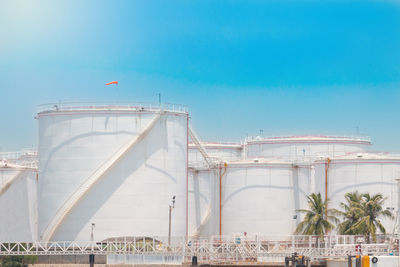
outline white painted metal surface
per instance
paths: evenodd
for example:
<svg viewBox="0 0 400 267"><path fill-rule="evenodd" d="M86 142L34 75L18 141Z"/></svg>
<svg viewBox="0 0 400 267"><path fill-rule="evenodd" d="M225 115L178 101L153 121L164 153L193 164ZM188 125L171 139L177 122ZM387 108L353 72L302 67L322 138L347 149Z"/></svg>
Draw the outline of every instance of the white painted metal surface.
<svg viewBox="0 0 400 267"><path fill-rule="evenodd" d="M168 206L172 196L176 195L176 204L172 218L172 236L181 236L186 234L187 208L187 112L177 106L170 110L166 107L151 107L132 105L70 105L56 104L38 113L39 129L39 185L38 189L39 221L39 239L44 240L87 240L90 236L91 223L95 223L94 238L100 240L115 236L149 235L148 236L168 234Z"/></svg>
<svg viewBox="0 0 400 267"><path fill-rule="evenodd" d="M222 143L202 142L202 145L207 152L210 157L219 158L224 161L234 161L242 159L243 149L243 145L236 143ZM190 142L189 147L189 161L198 163L203 161L203 158L196 145Z"/></svg>
<svg viewBox="0 0 400 267"><path fill-rule="evenodd" d="M36 190L36 153L33 151L15 155L0 153L0 213L9 215L1 219L0 240L6 241L57 240L82 241L90 238L91 223L95 223L95 240L103 240L109 237L130 236L160 236L168 234L168 208L172 196L176 196L176 206L172 214L172 235L204 238L220 234L234 236L246 234L255 236L280 234L285 235L292 234L301 217L296 210L307 207L306 196L313 192L325 193L325 173L328 157L328 196L331 200L330 207L338 208L346 192L357 190L361 192L380 193L388 197L385 207L397 212L399 195L395 179L400 178L400 156L364 152L371 146L370 138L359 137L303 136L247 139L245 143L221 143L201 142L188 126L188 114L186 108L176 105L149 106L142 104L123 104L111 105L102 103L80 104L67 102L41 106L37 117L39 122L39 182ZM394 228L394 221L384 221L386 228L390 233ZM188 144L189 136L193 143ZM38 204L39 216L36 211Z"/></svg>
<svg viewBox="0 0 400 267"><path fill-rule="evenodd" d="M189 236L196 237L207 237L218 234L218 221L219 211L217 203L219 203L219 194L218 187L219 189L218 170L216 169L206 170L197 170L190 168L189 171Z"/></svg>
<svg viewBox="0 0 400 267"><path fill-rule="evenodd" d="M227 235L237 233L244 233L260 235L292 234L300 218L295 210L305 206L306 198L310 190L309 171L309 167L305 166L294 166L290 162L259 160L253 161L229 162L227 168L221 169L222 185L222 212L221 216L222 224L222 234Z"/></svg>
<svg viewBox="0 0 400 267"><path fill-rule="evenodd" d="M340 208L340 203L344 201L344 195L349 192L353 192L357 190L361 193L368 193L372 194L381 193L386 199L384 208L389 208L395 213L398 209L398 192L396 179L400 178L400 156L396 155L371 153L356 153L339 157L331 158L328 169L328 197L330 201L330 207L335 208ZM317 190L325 197L325 170L327 167L327 160L315 161L316 177L318 178L316 184ZM383 220L387 232L393 232L395 220Z"/></svg>
<svg viewBox="0 0 400 267"><path fill-rule="evenodd" d="M15 162L22 163L23 159L18 162L18 158L12 158L7 159L4 155L3 159L0 163L0 240L6 242L15 242L23 240L31 242L37 240L37 172L35 168L18 165Z"/></svg>
<svg viewBox="0 0 400 267"><path fill-rule="evenodd" d="M269 157L300 161L311 161L317 159L322 156L325 157L333 157L348 154L346 153L362 152L367 150L371 144L370 138L358 137L345 137L323 136L292 136L290 137L271 137L267 138L255 137L257 138L247 140L246 149L248 158Z"/></svg>

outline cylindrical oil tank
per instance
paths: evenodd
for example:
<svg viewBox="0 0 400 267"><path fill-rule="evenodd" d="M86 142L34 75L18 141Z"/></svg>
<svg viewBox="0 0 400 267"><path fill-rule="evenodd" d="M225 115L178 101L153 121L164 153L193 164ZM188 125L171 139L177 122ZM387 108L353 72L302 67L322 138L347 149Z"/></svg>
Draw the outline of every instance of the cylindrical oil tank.
<svg viewBox="0 0 400 267"><path fill-rule="evenodd" d="M202 142L202 146L206 151L209 156L213 158L218 158L224 161L233 161L242 159L243 145L238 143L206 142ZM198 149L195 144L191 143L189 145L189 162L193 162L200 163L205 161L203 157Z"/></svg>
<svg viewBox="0 0 400 267"><path fill-rule="evenodd" d="M296 226L300 221L300 215L297 210L306 206L306 197L311 192L310 174L312 170L309 165L301 166L279 160L267 160L257 159L252 161L246 160L247 161L230 162L220 169L219 179L221 179L221 188L222 198L220 219L221 235L244 234L270 236L281 236L293 234Z"/></svg>
<svg viewBox="0 0 400 267"><path fill-rule="evenodd" d="M42 107L37 116L39 123L39 173L38 196L39 214L38 219L40 240L90 240L92 228L95 240L103 240L110 237L133 236L167 236L169 225L169 208L175 195L175 204L171 214L172 236L183 236L187 235L188 197L187 189L188 139L188 114L185 107L176 105L151 106L147 105L112 105L59 103Z"/></svg>
<svg viewBox="0 0 400 267"><path fill-rule="evenodd" d="M349 192L354 192L375 194L380 193L386 198L384 209L392 210L394 214L398 210L399 198L399 188L396 179L400 179L400 156L381 153L357 153L348 155L319 160L314 163L315 168L316 186L318 191L325 197L325 189L328 193L329 207L333 208L340 209L340 203L345 202L344 195ZM387 232L392 232L395 221L388 219L383 220Z"/></svg>
<svg viewBox="0 0 400 267"><path fill-rule="evenodd" d="M16 153L1 153L0 158L0 237L0 241L5 242L28 242L37 241L37 174L35 152L21 152Z"/></svg>
<svg viewBox="0 0 400 267"><path fill-rule="evenodd" d="M207 237L218 234L218 218L219 210L216 203L219 203L219 194L218 187L219 189L218 170L216 169L189 167L189 236L194 237Z"/></svg>
<svg viewBox="0 0 400 267"><path fill-rule="evenodd" d="M246 149L247 158L270 157L279 158L289 160L302 160L311 161L316 159L321 156L331 157L343 155L348 153L361 152L368 150L371 144L370 138L364 137L346 137L324 136L293 136L289 137L273 137L265 138L257 137L254 139L247 140Z"/></svg>

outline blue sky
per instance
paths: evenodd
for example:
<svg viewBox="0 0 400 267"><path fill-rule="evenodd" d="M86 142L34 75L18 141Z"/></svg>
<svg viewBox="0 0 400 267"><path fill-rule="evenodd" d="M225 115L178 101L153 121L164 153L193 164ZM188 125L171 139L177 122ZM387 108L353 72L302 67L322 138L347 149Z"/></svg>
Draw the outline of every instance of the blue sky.
<svg viewBox="0 0 400 267"><path fill-rule="evenodd" d="M37 104L66 100L81 101L102 100L111 101L158 102L157 94L161 93L163 102L186 104L189 108L193 126L203 139L232 141L241 139L248 135L256 135L261 128L266 135L315 134L354 135L358 132L372 137L376 150L400 151L400 1L304 1L300 0L258 1L206 1L34 1L6 0L0 2L0 111L2 115L0 130L0 147L4 152L37 145L37 123L34 119ZM117 79L121 84L116 88L105 87L104 83Z"/></svg>

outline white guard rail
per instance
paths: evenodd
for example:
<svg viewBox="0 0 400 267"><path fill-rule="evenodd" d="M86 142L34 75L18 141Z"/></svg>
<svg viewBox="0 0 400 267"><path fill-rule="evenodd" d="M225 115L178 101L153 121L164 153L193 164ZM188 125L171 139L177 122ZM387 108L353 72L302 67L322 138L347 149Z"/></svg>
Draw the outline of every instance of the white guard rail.
<svg viewBox="0 0 400 267"><path fill-rule="evenodd" d="M85 255L89 254L106 255L113 255L117 254L126 255L148 255L171 256L180 256L189 262L192 256L197 256L200 263L258 262L264 258L291 256L295 251L300 255L308 256L312 259L345 258L349 255L397 255L398 246L393 251L389 251L390 240L385 237L377 244L351 244L346 242L353 240L361 240L356 236L329 236L322 238L323 242L317 242L317 236L288 236L284 239L280 238L252 237L238 236L236 237L212 237L208 239L192 239L187 241L183 238L172 238L170 248L166 237L130 237L90 242L38 242L28 243L20 242L14 243L0 242L0 255ZM400 236L396 236L391 241L398 240Z"/></svg>
<svg viewBox="0 0 400 267"><path fill-rule="evenodd" d="M115 102L103 102L99 101L87 102L66 102L62 101L57 103L49 103L40 105L36 108L38 113L49 111L74 111L79 110L83 111L98 110L120 110L153 111L163 111L180 112L184 113L188 112L187 106L183 105L167 103L155 104L150 103L132 102L125 102L121 101Z"/></svg>

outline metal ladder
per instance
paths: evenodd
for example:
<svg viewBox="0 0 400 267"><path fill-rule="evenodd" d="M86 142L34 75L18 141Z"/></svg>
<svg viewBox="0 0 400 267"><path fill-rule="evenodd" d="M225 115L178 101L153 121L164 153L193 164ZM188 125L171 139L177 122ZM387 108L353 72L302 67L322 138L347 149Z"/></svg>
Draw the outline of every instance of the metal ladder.
<svg viewBox="0 0 400 267"><path fill-rule="evenodd" d="M193 131L192 127L189 127L189 135L191 139L196 146L199 151L203 157L209 167L212 168L216 166L221 162L220 160L215 158L211 158L208 154L206 150L201 143L195 132Z"/></svg>

